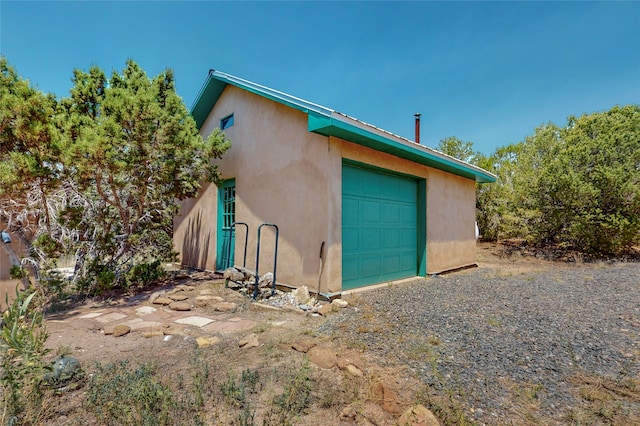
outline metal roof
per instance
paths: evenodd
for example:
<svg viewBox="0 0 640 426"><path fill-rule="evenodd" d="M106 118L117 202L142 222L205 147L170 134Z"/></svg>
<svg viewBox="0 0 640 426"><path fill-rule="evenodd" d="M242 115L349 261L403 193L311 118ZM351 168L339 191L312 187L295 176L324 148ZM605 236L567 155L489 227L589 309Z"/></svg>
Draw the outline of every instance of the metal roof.
<svg viewBox="0 0 640 426"><path fill-rule="evenodd" d="M485 170L420 144L326 107L316 104L256 83L215 70L211 70L191 109L191 113L198 128L202 126L227 84L233 85L242 89L306 113L308 117L308 131L328 136L333 136L393 155L471 179L481 183L496 182L496 176Z"/></svg>

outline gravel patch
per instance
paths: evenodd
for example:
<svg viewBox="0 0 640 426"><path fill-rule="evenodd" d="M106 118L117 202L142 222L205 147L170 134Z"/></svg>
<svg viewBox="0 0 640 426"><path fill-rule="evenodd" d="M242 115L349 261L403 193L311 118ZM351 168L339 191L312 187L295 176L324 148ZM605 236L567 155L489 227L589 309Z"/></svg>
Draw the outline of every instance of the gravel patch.
<svg viewBox="0 0 640 426"><path fill-rule="evenodd" d="M616 264L588 264L507 275L500 271L480 268L365 292L353 296L354 307L330 318L320 331L362 348L378 358L382 365L407 365L434 393L454 395L469 418L481 424L522 424L528 421L567 424L568 413L584 404L574 378L584 375L620 381L627 379L640 380L640 263L620 263ZM638 399L623 399L621 409L634 418L640 415ZM536 413L533 420L521 411Z"/></svg>

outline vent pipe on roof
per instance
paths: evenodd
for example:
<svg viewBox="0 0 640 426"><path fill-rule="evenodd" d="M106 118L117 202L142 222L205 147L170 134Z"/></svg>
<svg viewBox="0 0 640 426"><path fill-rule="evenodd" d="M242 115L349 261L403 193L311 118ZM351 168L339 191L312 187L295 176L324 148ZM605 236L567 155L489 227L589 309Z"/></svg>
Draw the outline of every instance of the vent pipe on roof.
<svg viewBox="0 0 640 426"><path fill-rule="evenodd" d="M414 113L415 119L415 142L419 144L420 142L420 121L421 113L416 113L415 115Z"/></svg>

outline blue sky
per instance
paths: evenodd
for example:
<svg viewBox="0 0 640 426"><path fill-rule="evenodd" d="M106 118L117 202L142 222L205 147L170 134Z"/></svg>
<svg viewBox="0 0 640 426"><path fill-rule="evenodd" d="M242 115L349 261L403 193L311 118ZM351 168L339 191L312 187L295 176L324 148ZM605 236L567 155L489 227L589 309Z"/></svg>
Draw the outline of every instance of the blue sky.
<svg viewBox="0 0 640 426"><path fill-rule="evenodd" d="M443 137L454 136L474 143L474 148L488 154L498 147L523 140L539 125L550 121L563 125L568 116L606 110L617 104L640 103L640 2L217 2L149 1L127 2L102 1L46 2L0 0L0 51L24 78L40 89L64 97L68 95L73 69L97 65L106 71L122 70L127 58L135 59L151 77L168 67L175 71L177 91L190 108L211 67L343 112L405 137L413 138L413 113L422 112L422 142L434 148Z"/></svg>

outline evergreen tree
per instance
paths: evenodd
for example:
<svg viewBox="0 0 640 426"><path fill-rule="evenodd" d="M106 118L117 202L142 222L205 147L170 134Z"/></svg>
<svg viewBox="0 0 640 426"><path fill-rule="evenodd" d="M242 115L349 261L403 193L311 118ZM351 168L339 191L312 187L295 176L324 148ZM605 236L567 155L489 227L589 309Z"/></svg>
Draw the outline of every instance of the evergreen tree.
<svg viewBox="0 0 640 426"><path fill-rule="evenodd" d="M159 271L161 262L175 259L172 242L172 220L178 209L177 201L196 195L202 181L215 181L220 177L211 159L221 158L230 143L218 130L205 141L197 131L195 123L175 90L173 74L169 69L151 80L136 63L130 60L121 74L114 72L108 81L102 71L93 66L88 73L76 70L70 97L61 101L66 114L64 130L64 173L73 188L67 207L62 214L65 226L77 231L81 283L91 291L102 291L107 288L153 279Z"/></svg>

